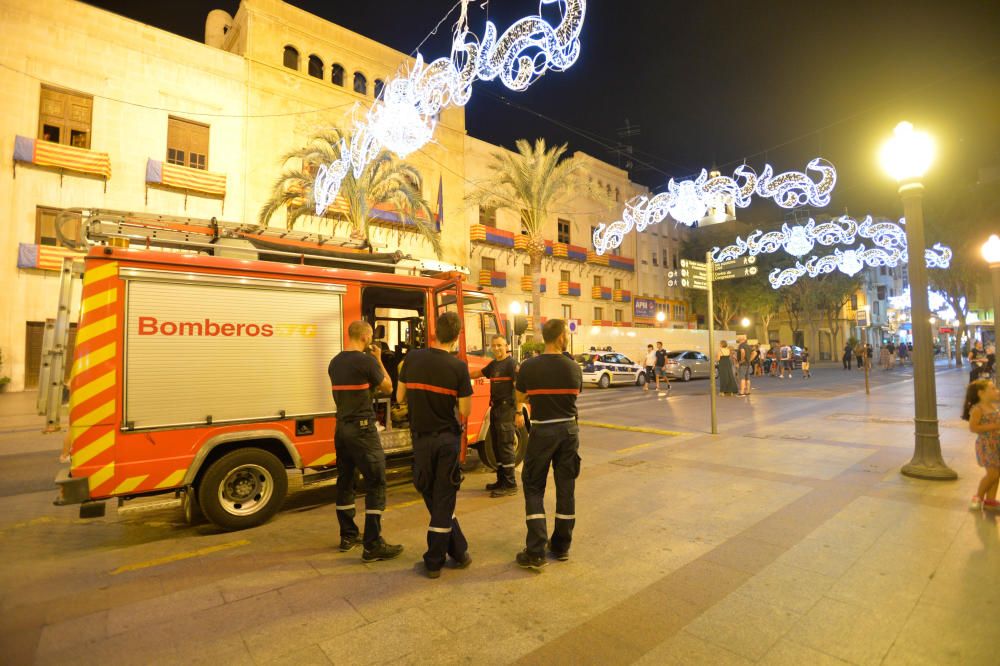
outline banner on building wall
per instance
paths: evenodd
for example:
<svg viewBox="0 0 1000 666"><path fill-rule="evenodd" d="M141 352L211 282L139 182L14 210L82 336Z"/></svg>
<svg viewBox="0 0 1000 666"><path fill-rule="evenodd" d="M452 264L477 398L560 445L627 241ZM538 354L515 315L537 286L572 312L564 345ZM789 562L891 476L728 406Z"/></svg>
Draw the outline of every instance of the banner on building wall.
<svg viewBox="0 0 1000 666"><path fill-rule="evenodd" d="M634 318L644 318L653 319L656 315L656 303L654 299L639 298L637 297L633 299L634 307Z"/></svg>

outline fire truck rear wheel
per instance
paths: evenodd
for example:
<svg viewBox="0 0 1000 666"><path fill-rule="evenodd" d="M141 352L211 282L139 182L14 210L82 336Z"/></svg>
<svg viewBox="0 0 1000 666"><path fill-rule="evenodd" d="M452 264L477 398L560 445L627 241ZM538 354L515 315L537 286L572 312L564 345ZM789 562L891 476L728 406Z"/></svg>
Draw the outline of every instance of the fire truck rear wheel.
<svg viewBox="0 0 1000 666"><path fill-rule="evenodd" d="M201 479L198 489L198 499L203 514L214 524L227 530L238 530L260 525L272 517L279 509L286 495L288 482L286 471L281 461L271 453L261 449L249 448L230 452L212 463Z"/></svg>

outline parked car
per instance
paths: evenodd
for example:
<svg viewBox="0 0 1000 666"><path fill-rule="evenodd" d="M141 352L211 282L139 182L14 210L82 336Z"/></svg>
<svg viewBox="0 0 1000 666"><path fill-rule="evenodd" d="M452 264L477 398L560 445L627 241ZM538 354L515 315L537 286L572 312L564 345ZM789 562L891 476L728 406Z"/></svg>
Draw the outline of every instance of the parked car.
<svg viewBox="0 0 1000 666"><path fill-rule="evenodd" d="M694 378L705 377L710 377L709 357L702 352L691 350L676 350L668 352L665 369L668 377L681 380L686 382Z"/></svg>
<svg viewBox="0 0 1000 666"><path fill-rule="evenodd" d="M575 359L581 366L584 383L596 384L599 388L607 388L612 385L644 385L647 379L643 368L625 356L614 352L605 351L603 352L590 352L576 355Z"/></svg>

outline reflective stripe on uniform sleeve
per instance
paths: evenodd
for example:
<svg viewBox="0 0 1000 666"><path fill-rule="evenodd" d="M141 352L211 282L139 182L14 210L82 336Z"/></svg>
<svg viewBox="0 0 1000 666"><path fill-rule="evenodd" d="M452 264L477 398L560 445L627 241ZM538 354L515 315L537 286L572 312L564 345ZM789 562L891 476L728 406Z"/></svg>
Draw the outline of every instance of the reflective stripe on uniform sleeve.
<svg viewBox="0 0 1000 666"><path fill-rule="evenodd" d="M532 514L526 515L526 521L534 520L539 519L545 519L545 514L543 513L541 514Z"/></svg>

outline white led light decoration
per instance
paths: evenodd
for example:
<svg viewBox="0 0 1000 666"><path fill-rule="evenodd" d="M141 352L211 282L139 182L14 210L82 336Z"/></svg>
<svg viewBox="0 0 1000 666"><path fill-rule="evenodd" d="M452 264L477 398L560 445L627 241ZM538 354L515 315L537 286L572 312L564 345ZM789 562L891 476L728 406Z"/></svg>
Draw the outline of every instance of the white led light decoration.
<svg viewBox="0 0 1000 666"><path fill-rule="evenodd" d="M350 150L341 152L341 159L327 167L315 181L316 215L322 215L338 193L342 179L352 167L355 177L359 177L369 162L384 148L404 157L432 141L439 112L448 106L464 106L471 98L471 86L477 80L489 81L498 79L512 90L523 91L549 70L561 71L573 65L580 53L579 35L583 24L586 6L585 0L541 0L538 15L521 18L500 35L492 22L487 21L481 40L469 31L466 18L467 0L463 0L462 15L455 27L450 55L427 64L419 52L412 69L388 82L364 120L355 124ZM561 18L555 26L540 15L546 6L557 7Z"/></svg>
<svg viewBox="0 0 1000 666"><path fill-rule="evenodd" d="M867 250L863 244L857 247L845 250L835 249L833 254L822 257L814 256L804 263L797 261L794 266L787 268L776 268L769 274L769 282L774 289L793 284L804 275L815 277L838 269L849 276L855 275L866 266L879 267L879 266L894 267L907 261L906 249L892 248L871 248ZM949 248L938 243L933 248L925 250L926 265L931 268L947 268L953 255Z"/></svg>
<svg viewBox="0 0 1000 666"><path fill-rule="evenodd" d="M679 223L690 226L705 216L709 208L717 208L729 203L741 208L749 207L754 194L763 198L772 198L780 207L791 208L808 204L817 207L829 205L831 193L836 183L836 168L824 158L814 158L805 169L819 173L819 181L814 181L804 172L787 172L774 176L772 166L766 165L760 177L750 166L742 165L734 171L733 177L719 176L709 178L704 169L696 179L677 182L673 179L669 180L667 191L651 197L640 195L629 200L625 205L621 220L605 224L599 224L593 235L593 243L596 253L602 254L621 245L625 235L633 229L641 232L648 226L663 221L668 215ZM806 247L800 242L796 242L798 248Z"/></svg>

